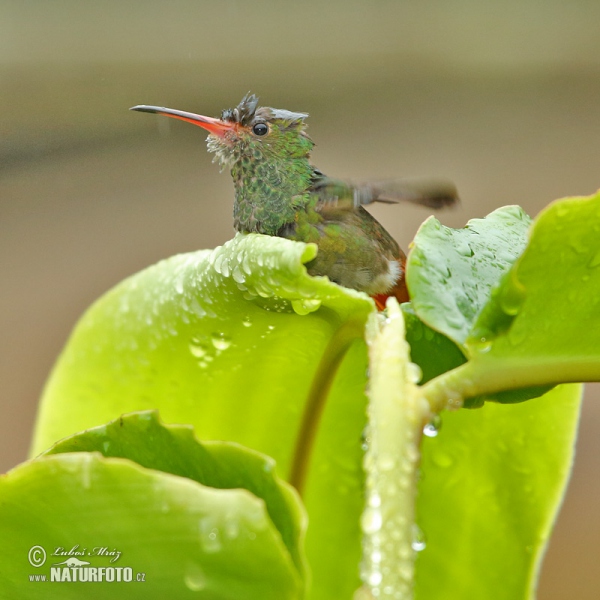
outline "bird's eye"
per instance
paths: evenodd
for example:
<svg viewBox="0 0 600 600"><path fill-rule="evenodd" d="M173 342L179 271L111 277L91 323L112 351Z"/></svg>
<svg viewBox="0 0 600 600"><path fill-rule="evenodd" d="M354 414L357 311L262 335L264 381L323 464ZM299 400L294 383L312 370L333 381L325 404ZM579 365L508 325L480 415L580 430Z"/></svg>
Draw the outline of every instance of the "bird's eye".
<svg viewBox="0 0 600 600"><path fill-rule="evenodd" d="M258 123L253 126L252 130L255 135L259 136L263 136L267 134L268 132L268 126L264 123Z"/></svg>

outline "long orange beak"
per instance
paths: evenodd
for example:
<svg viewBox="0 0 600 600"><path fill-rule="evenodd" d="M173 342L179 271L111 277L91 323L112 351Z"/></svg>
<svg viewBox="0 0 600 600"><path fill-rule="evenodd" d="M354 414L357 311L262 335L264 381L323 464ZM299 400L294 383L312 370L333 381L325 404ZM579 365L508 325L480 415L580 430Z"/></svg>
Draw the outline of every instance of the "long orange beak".
<svg viewBox="0 0 600 600"><path fill-rule="evenodd" d="M225 133L234 129L235 124L226 122L218 119L204 116L193 113L172 109L162 107L143 105L138 105L129 109L135 111L151 113L163 115L191 123L201 127L213 134L223 138Z"/></svg>

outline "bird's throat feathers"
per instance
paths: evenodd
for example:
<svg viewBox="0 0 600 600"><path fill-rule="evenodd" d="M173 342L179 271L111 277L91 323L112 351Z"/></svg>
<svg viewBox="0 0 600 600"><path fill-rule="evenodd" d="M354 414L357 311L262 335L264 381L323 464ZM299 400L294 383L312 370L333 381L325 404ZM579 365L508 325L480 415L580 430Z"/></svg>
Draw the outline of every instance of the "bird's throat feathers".
<svg viewBox="0 0 600 600"><path fill-rule="evenodd" d="M222 136L208 135L208 149L215 153L215 160L230 168L235 188L234 220L237 231L256 232L273 235L283 226L293 221L297 210L306 204L314 168L308 160L314 144L306 133L305 114L270 108L256 106L257 99L253 96L246 96L236 108L223 111L221 119L232 124L232 129Z"/></svg>
<svg viewBox="0 0 600 600"><path fill-rule="evenodd" d="M231 173L235 186L234 224L237 231L262 233L273 236L285 225L295 220L297 210L304 208L309 198L307 191L310 186L314 169L309 162L308 157L283 159L275 156L264 156L255 147L251 159L236 161L231 166Z"/></svg>

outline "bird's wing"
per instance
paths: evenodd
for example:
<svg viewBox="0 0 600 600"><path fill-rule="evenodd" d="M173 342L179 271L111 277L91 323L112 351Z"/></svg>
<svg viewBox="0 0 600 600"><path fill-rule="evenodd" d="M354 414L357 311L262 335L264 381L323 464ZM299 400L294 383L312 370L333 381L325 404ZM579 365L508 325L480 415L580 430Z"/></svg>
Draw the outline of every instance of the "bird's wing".
<svg viewBox="0 0 600 600"><path fill-rule="evenodd" d="M384 203L389 203L407 202L437 209L454 205L459 201L456 187L451 183L446 181L424 180L397 180L374 183L355 184L345 181L331 178L317 172L312 182L311 191L316 194L323 209L334 208L352 210L375 202Z"/></svg>

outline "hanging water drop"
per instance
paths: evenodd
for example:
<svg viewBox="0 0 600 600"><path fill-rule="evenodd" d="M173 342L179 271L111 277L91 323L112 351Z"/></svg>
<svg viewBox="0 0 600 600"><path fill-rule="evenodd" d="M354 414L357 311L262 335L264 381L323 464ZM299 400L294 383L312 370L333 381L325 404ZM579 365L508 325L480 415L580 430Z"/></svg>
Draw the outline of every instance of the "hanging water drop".
<svg viewBox="0 0 600 600"><path fill-rule="evenodd" d="M411 547L415 552L419 552L423 551L426 547L426 540L425 536L421 530L418 525L414 524L413 526Z"/></svg>
<svg viewBox="0 0 600 600"><path fill-rule="evenodd" d="M213 333L211 337L211 341L214 348L220 351L223 351L229 348L231 344L231 339L223 333Z"/></svg>
<svg viewBox="0 0 600 600"><path fill-rule="evenodd" d="M424 426L423 430L423 434L427 437L433 438L437 436L441 427L441 419L440 415L434 415L430 421Z"/></svg>

